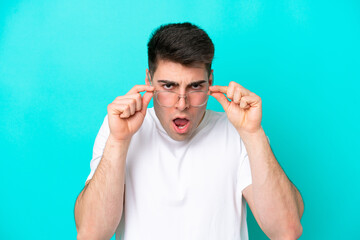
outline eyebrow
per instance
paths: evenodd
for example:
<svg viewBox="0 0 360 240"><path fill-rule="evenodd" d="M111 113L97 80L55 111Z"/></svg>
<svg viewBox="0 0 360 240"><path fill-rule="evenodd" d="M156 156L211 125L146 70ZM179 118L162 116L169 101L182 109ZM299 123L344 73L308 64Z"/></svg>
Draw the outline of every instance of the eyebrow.
<svg viewBox="0 0 360 240"><path fill-rule="evenodd" d="M175 86L179 86L179 83L173 81L167 80L158 80L159 83L169 84L173 84ZM198 80L193 82L192 82L187 85L188 87L194 84L199 84L197 85L208 82L205 80Z"/></svg>

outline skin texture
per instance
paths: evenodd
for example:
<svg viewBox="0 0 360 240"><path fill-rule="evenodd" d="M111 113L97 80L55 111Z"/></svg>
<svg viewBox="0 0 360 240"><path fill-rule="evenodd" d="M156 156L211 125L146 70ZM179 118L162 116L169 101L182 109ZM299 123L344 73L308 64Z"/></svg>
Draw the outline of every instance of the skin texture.
<svg viewBox="0 0 360 240"><path fill-rule="evenodd" d="M157 68L150 82L148 76L151 76L147 70L146 84L154 86L156 90L171 90L183 95L188 91L202 89L200 90L208 90L208 86L212 84L212 73L209 78L204 64L194 67L186 67L180 64L169 61L160 60ZM159 105L157 101L154 101L154 110L164 129L171 138L178 141L182 141L189 138L194 132L204 116L206 109L206 104L201 107L194 107L190 106L188 101L184 98L181 98L174 107L167 108ZM175 131L173 124L173 120L178 117L184 117L190 120L189 125L186 132L180 134ZM208 82L204 84L203 83L202 88L194 88L187 85L200 80L205 80ZM177 86L165 85L158 80L169 80L179 85Z"/></svg>
<svg viewBox="0 0 360 240"><path fill-rule="evenodd" d="M236 82L230 82L229 86L210 86L211 95L217 99L223 107L229 120L237 130L245 145L249 158L252 176L252 184L243 190L243 195L252 211L259 225L267 236L271 239L296 239L300 237L302 233L302 228L300 220L304 210L303 200L299 192L296 188L289 180L277 161L272 151L264 131L261 125L262 113L262 102L260 97L246 89Z"/></svg>
<svg viewBox="0 0 360 240"><path fill-rule="evenodd" d="M243 141L247 150L250 163L252 178L252 184L243 190L243 195L250 207L258 223L267 236L272 239L298 239L302 233L302 228L300 220L304 210L304 206L300 193L289 180L277 161L272 151L264 131L261 126L262 112L262 105L261 98L235 82L231 82L228 86L212 86L213 74L208 75L204 65L188 67L173 62L160 60L153 76L149 79L149 73L146 69L145 85L138 85L132 88L126 95L117 97L108 107L108 113L110 133L105 146L104 153L97 169L92 179L88 181L77 199L75 206L75 219L78 232L77 239L109 239L114 233L121 219L124 203L124 185L126 157L131 138L141 126L145 117L148 104L152 97L154 90L171 90L183 95L200 86L190 86L191 83L200 80L209 80L202 86L210 91L210 95L218 100L223 107L229 120L237 130ZM206 105L196 108L189 105L187 99L181 98L176 105L170 108L161 107L154 100L154 107L156 114L165 130L172 139L182 141L190 138L203 118L206 109ZM186 132L182 133L175 132L173 121L176 117L187 118L190 122ZM170 80L175 84L165 86L161 84L161 80ZM146 91L142 98L140 92Z"/></svg>
<svg viewBox="0 0 360 240"><path fill-rule="evenodd" d="M107 140L102 158L91 180L87 181L84 188L79 195L76 201L74 211L76 226L78 232L77 239L84 239L88 240L95 239L110 239L113 235L121 219L124 203L125 183L124 185L126 158L131 138L135 132L139 129L143 122L148 104L153 96L153 87L145 85L136 85L126 95L117 97L107 108L110 134ZM140 92L144 91L148 91L141 97Z"/></svg>

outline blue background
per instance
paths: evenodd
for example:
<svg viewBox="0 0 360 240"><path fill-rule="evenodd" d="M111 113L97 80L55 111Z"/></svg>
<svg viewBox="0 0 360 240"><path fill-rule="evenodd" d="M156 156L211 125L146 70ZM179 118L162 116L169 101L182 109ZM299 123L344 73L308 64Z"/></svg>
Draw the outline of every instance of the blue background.
<svg viewBox="0 0 360 240"><path fill-rule="evenodd" d="M270 139L275 155L289 177L301 191L305 202L305 211L302 221L304 230L301 239L358 239L360 201L358 172L360 172L359 138L360 22L360 2L347 0L309 1L299 0L266 1L262 0L222 1L167 1L23 0L1 0L0 5L0 140L1 153L0 168L0 239L76 239L76 231L73 213L74 203L87 178L94 140L105 115L107 106L117 96L125 94L133 85L144 83L147 60L146 44L151 32L162 23L190 21L205 29L215 44L214 74L216 84L225 85L234 80L263 98L263 126ZM250 213L248 217L250 239L266 239ZM221 105L211 98L209 108L222 111Z"/></svg>

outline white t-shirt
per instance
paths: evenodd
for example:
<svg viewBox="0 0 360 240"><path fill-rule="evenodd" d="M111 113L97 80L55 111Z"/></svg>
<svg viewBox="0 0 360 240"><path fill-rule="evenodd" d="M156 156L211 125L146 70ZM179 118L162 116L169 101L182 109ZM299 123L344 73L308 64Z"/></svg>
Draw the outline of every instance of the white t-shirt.
<svg viewBox="0 0 360 240"><path fill-rule="evenodd" d="M207 110L203 119L191 138L185 141L175 141L168 136L157 117L153 108L149 108L140 130L133 136L130 144L126 161L126 173L125 206L122 219L116 231L116 239L133 240L148 240L152 239L161 240L220 240L248 240L248 235L246 217L246 202L242 195L242 190L252 183L249 161L245 147L237 131L228 120L226 114ZM87 180L91 179L101 159L106 141L109 135L108 119L106 117L96 138L91 163L91 172Z"/></svg>

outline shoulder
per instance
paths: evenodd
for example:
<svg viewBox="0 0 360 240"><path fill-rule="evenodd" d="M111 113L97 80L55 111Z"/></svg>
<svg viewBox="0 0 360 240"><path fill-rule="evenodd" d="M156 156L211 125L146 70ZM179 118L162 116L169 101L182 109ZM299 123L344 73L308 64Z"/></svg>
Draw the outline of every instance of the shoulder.
<svg viewBox="0 0 360 240"><path fill-rule="evenodd" d="M211 110L206 110L207 119L208 123L212 124L211 123L216 125L217 127L230 128L231 130L235 130L235 127L234 129L231 123L230 123L226 113L224 112L218 112Z"/></svg>
<svg viewBox="0 0 360 240"><path fill-rule="evenodd" d="M222 112L218 112L211 110L207 109L206 112L205 119L203 119L209 123L219 123L217 124L226 123L227 121L227 117L226 113Z"/></svg>
<svg viewBox="0 0 360 240"><path fill-rule="evenodd" d="M211 130L216 132L218 136L222 135L228 139L232 139L231 140L234 144L241 145L242 140L237 130L236 129L229 120L226 113L224 112L218 112L211 110L207 110L208 120Z"/></svg>
<svg viewBox="0 0 360 240"><path fill-rule="evenodd" d="M143 124L142 123L142 128L145 125L151 125L155 124L157 119L156 114L154 108L148 108L146 112L146 113Z"/></svg>
<svg viewBox="0 0 360 240"><path fill-rule="evenodd" d="M206 121L206 125L213 131L217 131L218 132L224 134L228 137L239 137L239 136L236 130L230 122L225 112L217 112L212 110L208 110L207 109L206 114L204 121Z"/></svg>
<svg viewBox="0 0 360 240"><path fill-rule="evenodd" d="M146 112L146 114L142 124L138 131L133 135L136 136L140 134L148 133L153 131L156 124L156 116L155 112L153 108L148 108Z"/></svg>

